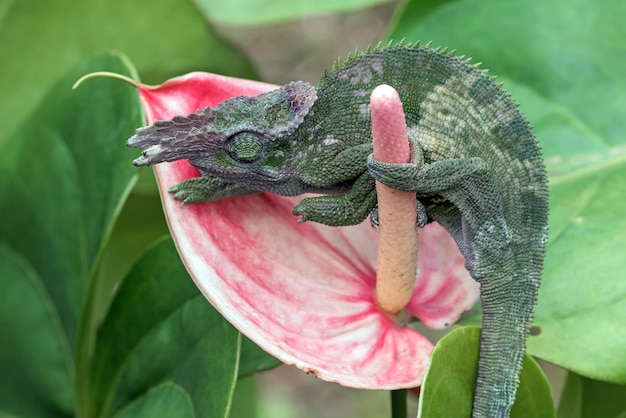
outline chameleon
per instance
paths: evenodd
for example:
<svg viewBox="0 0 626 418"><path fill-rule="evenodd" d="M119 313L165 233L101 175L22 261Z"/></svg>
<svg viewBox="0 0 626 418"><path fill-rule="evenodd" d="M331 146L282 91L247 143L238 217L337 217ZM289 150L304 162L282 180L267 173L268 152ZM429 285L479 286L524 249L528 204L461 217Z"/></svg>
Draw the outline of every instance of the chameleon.
<svg viewBox="0 0 626 418"><path fill-rule="evenodd" d="M351 53L324 74L316 87L306 82L292 82L256 97L235 97L215 106L139 128L126 144L144 150L134 162L138 167L186 158L202 175L171 187L172 197L188 204L266 191L289 197L313 192L320 195L305 198L292 210L300 219L335 226L353 225L377 216L375 180L395 189L417 193L419 226L432 222L440 223L452 236L465 259L465 265L471 276L480 283L482 326L477 378L472 413L472 417L508 417L515 397L540 280L547 239L548 193L546 173L539 147L530 126L509 94L490 75L451 51L415 44L389 44ZM369 99L372 90L383 83L397 89L404 109L411 152L410 162L401 164L378 162L373 156Z"/></svg>

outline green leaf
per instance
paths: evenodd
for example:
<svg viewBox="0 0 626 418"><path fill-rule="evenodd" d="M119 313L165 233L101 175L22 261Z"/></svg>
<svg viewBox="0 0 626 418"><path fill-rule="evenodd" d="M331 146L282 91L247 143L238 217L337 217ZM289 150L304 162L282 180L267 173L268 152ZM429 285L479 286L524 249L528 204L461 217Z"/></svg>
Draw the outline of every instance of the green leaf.
<svg viewBox="0 0 626 418"><path fill-rule="evenodd" d="M52 1L20 0L4 2L0 7L0 89L3 93L0 97L0 127L0 146L4 144L12 132L18 127L55 81L81 61L98 54L108 53L113 50L120 51L129 57L137 67L146 82L157 84L173 76L196 70L203 70L243 77L253 77L249 64L234 50L215 36L190 0L163 0L156 3L149 0L96 0L90 1L58 0Z"/></svg>
<svg viewBox="0 0 626 418"><path fill-rule="evenodd" d="M258 395L257 382L258 380L256 375L252 375L244 378L238 379L233 397L232 404L229 416L232 418L247 417L253 418L257 416L256 412L258 407L258 403L257 399Z"/></svg>
<svg viewBox="0 0 626 418"><path fill-rule="evenodd" d="M99 80L74 91L70 88L78 77L98 68L130 75L128 67L117 57L107 56L90 61L77 67L53 88L0 155L0 217L6 221L0 223L0 244L3 269L7 270L0 281L0 328L6 332L0 345L0 384L10 390L0 390L0 408L15 415L36 416L66 416L72 412L74 359L79 347L86 348L85 341L77 345L79 316L89 278L94 270L101 248L124 199L134 181L135 171L128 161L132 160L133 152L120 144L142 122L137 95L133 88L114 80ZM46 353L35 359L28 355L45 348Z"/></svg>
<svg viewBox="0 0 626 418"><path fill-rule="evenodd" d="M558 418L622 418L626 417L626 386L607 383L585 378L570 372L566 381L561 398L558 410Z"/></svg>
<svg viewBox="0 0 626 418"><path fill-rule="evenodd" d="M98 288L94 290L94 297L92 302L95 321L100 321L105 315L115 288L125 277L141 255L141 251L151 245L158 239L169 233L164 217L159 195L138 193L136 185L126 201L104 250L98 274ZM152 172L147 172L152 176Z"/></svg>
<svg viewBox="0 0 626 418"><path fill-rule="evenodd" d="M0 244L0 321L0 400L0 416L14 417L20 415L26 417L57 417L70 416L73 408L73 397L70 370L72 362L69 352L68 342L63 336L63 331L56 314L49 305L49 300L38 275L27 261L3 244ZM54 414L50 409L56 410Z"/></svg>
<svg viewBox="0 0 626 418"><path fill-rule="evenodd" d="M623 76L626 72L626 60L621 58L626 54L626 46L622 41L626 33L622 20L626 12L626 3L620 0L608 0L600 2L591 2L584 0L513 0L504 2L496 0L461 0L436 9L426 16L418 2L410 2L389 36L394 39L433 41L433 45L447 46L480 62L493 73L531 88L541 96L568 111L601 140L607 148L625 143L626 119L621 117L626 109L626 80ZM539 138L543 142L549 139Z"/></svg>
<svg viewBox="0 0 626 418"><path fill-rule="evenodd" d="M626 333L614 332L626 322L626 287L623 249L626 245L626 160L626 77L626 43L626 26L621 23L622 16L626 15L626 3L620 0L610 0L599 2L559 0L462 0L430 10L426 15L417 2L410 2L390 36L397 39L432 41L434 45L445 45L480 62L503 81L535 128L551 176L550 227L548 246L535 320L540 335L530 337L528 347L530 353L591 378L626 384L626 363L622 360L626 343Z"/></svg>
<svg viewBox="0 0 626 418"><path fill-rule="evenodd" d="M218 21L223 24L238 25L268 25L304 17L310 15L337 13L350 11L388 2L389 0L344 0L339 2L332 0L301 0L297 1L289 0L274 0L270 2L258 0L241 0L236 2L224 0L193 0L200 10L208 19Z"/></svg>
<svg viewBox="0 0 626 418"><path fill-rule="evenodd" d="M545 157L548 170L554 174L571 171L589 164L592 160L597 163L599 155L606 151L607 158L610 153L601 139L567 108L560 106L529 86L517 83L502 75L497 81L503 82L506 89L520 103L520 109L533 125L535 134L541 139L542 153Z"/></svg>
<svg viewBox="0 0 626 418"><path fill-rule="evenodd" d="M176 416L211 417L226 417L235 382L240 340L239 334L202 296L189 277L170 238L162 241L143 256L120 286L98 335L92 370L90 403L85 416L146 416L175 416L164 412L165 399L173 398L182 408Z"/></svg>
<svg viewBox="0 0 626 418"><path fill-rule="evenodd" d="M626 245L626 219L623 215L626 210L626 158L622 157L585 171L560 177L551 183L551 234L535 321L540 334L529 338L529 351L535 355L589 377L626 384L626 364L623 357L626 344L626 332L616 332L626 321L626 282L624 278L624 260L623 249Z"/></svg>
<svg viewBox="0 0 626 418"><path fill-rule="evenodd" d="M195 417L193 406L190 401L186 392L176 385L169 383L165 383L154 388L131 403L125 408L116 413L112 418L148 418L157 417L180 418L191 418Z"/></svg>
<svg viewBox="0 0 626 418"><path fill-rule="evenodd" d="M471 412L476 381L480 339L480 329L473 327L462 327L454 330L440 340L433 351L428 369L421 390L418 418L463 418L471 416ZM515 403L511 412L511 418L548 418L556 416L548 382L541 369L531 357L526 354Z"/></svg>
<svg viewBox="0 0 626 418"><path fill-rule="evenodd" d="M242 335L242 341L240 354L238 375L240 378L248 376L251 374L271 369L280 365L282 362L274 357L267 353L246 337Z"/></svg>

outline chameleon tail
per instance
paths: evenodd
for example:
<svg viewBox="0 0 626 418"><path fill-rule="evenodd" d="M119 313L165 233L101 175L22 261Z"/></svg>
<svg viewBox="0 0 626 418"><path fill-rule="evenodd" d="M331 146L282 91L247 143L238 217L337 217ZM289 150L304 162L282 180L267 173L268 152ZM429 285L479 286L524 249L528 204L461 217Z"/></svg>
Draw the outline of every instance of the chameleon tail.
<svg viewBox="0 0 626 418"><path fill-rule="evenodd" d="M505 418L509 416L519 382L519 374L522 368L526 339L528 335L539 285L539 281L529 277L517 277L510 275L506 284L492 280L481 280L481 297L483 317L477 384L473 408L473 417Z"/></svg>

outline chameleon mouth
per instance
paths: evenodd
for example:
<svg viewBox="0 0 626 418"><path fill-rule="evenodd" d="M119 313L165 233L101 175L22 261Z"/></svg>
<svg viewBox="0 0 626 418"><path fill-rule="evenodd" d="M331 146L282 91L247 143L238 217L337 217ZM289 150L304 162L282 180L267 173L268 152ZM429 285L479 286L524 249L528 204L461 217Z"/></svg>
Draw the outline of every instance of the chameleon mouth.
<svg viewBox="0 0 626 418"><path fill-rule="evenodd" d="M189 159L188 162L201 171L214 176L229 180L232 180L250 185L257 183L260 185L280 183L283 183L293 177L285 170L270 170L263 168L258 164L245 166L241 167L237 166L228 167L207 165L193 159Z"/></svg>
<svg viewBox="0 0 626 418"><path fill-rule="evenodd" d="M132 161L135 166L151 166L163 162L172 162L178 160L186 160L204 154L211 153L215 146L211 145L213 141L207 140L206 132L203 136L196 135L192 133L182 136L182 135L166 137L160 137L158 141L154 141L153 126L150 126L138 129L136 134L127 141L127 146L138 148L144 148L140 157Z"/></svg>

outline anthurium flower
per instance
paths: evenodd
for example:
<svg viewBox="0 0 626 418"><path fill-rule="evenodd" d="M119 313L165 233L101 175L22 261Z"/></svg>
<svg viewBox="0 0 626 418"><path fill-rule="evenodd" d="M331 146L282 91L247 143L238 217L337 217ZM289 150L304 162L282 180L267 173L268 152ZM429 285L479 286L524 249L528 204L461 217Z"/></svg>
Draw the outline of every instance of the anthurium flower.
<svg viewBox="0 0 626 418"><path fill-rule="evenodd" d="M418 241L419 253L414 291L402 316L390 316L380 309L375 297L378 235L368 222L353 227L333 228L313 223L299 223L291 211L298 200L266 193L226 199L210 203L182 205L170 196L167 189L200 173L183 160L156 165L155 171L168 223L181 257L194 281L206 298L238 329L262 348L285 363L294 365L323 379L358 388L393 389L420 386L433 344L409 325L411 318L417 318L427 326L441 328L454 323L463 311L470 309L478 298L478 286L464 269L464 260L452 239L442 227L432 223L420 231ZM181 114L185 115L235 96L260 94L278 87L268 84L205 73L193 73L167 81L158 87L138 86L148 123Z"/></svg>

